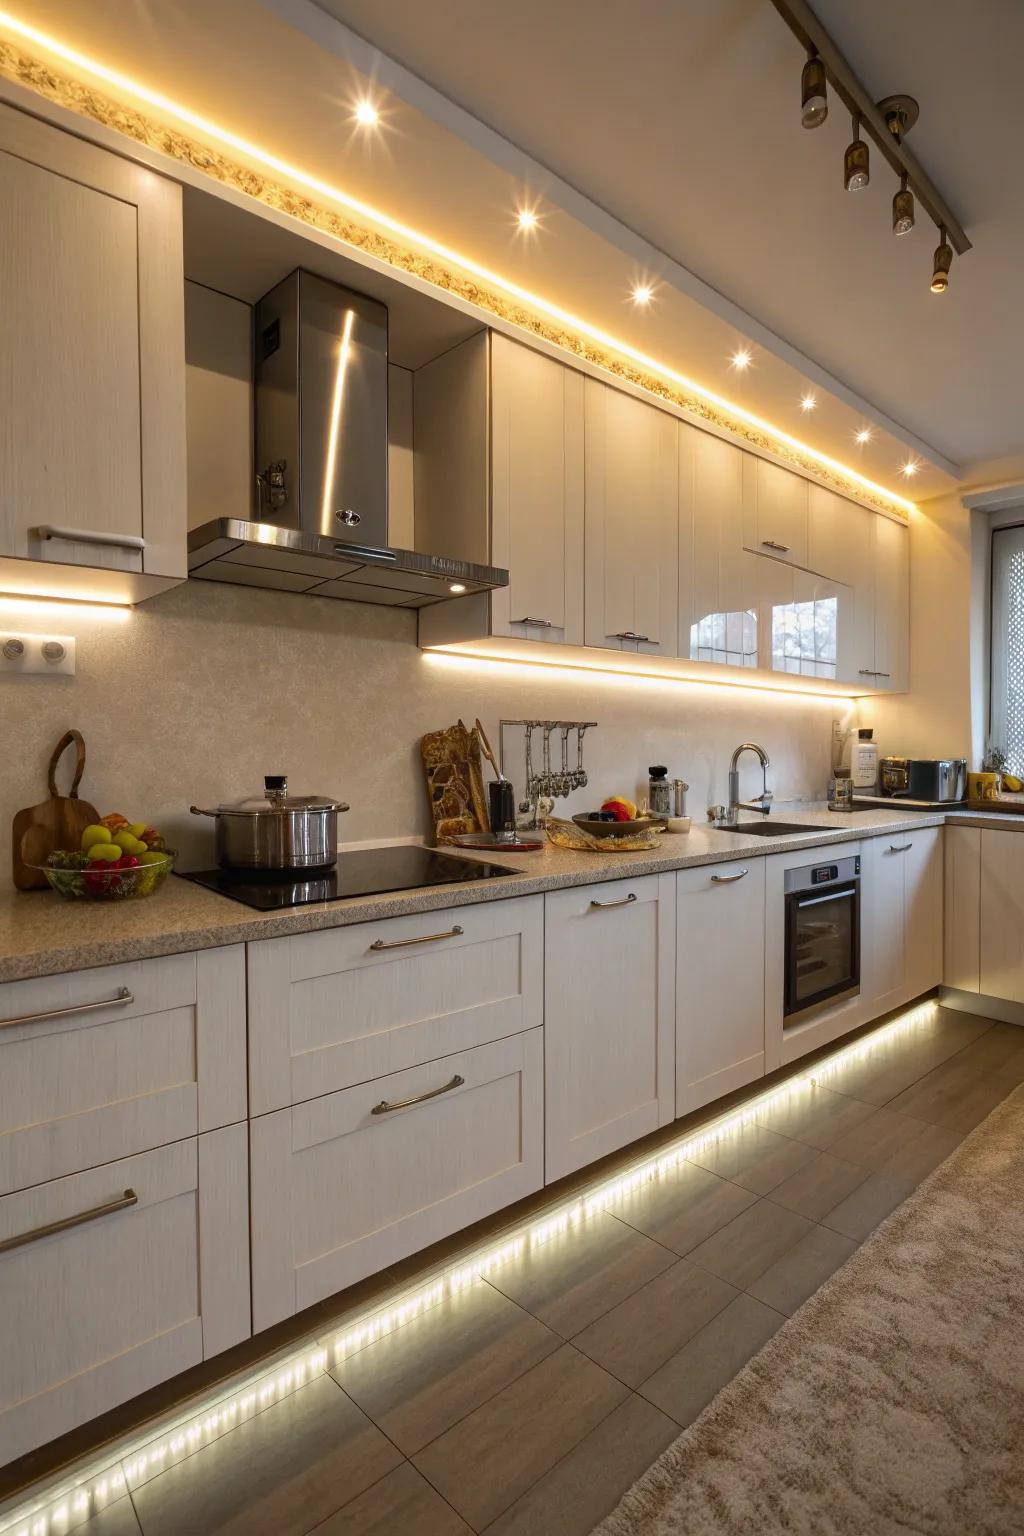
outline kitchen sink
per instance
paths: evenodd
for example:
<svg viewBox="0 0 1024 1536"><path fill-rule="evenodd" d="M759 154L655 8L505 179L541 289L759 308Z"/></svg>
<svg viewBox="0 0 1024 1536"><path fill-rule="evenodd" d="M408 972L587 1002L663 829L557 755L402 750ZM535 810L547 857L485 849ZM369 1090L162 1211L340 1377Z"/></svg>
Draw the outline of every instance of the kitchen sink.
<svg viewBox="0 0 1024 1536"><path fill-rule="evenodd" d="M739 834L768 837L802 835L832 831L839 828L809 826L805 824L790 824L783 822L773 822L766 821L757 823L741 823L735 827L717 827L710 824L708 829Z"/></svg>

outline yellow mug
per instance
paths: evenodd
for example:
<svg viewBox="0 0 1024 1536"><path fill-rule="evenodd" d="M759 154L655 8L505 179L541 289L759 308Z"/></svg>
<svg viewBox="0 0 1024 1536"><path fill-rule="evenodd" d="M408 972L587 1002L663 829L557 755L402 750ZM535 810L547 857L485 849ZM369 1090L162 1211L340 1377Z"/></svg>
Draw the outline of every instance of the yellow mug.
<svg viewBox="0 0 1024 1536"><path fill-rule="evenodd" d="M1000 774L993 772L968 772L968 800L985 800L994 801L998 799L1000 779Z"/></svg>

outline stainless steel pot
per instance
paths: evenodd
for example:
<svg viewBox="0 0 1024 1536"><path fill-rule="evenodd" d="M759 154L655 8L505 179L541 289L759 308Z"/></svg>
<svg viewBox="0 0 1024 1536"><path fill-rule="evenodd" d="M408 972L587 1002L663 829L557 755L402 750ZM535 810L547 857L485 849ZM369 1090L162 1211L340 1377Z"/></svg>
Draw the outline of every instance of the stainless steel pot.
<svg viewBox="0 0 1024 1536"><path fill-rule="evenodd" d="M337 814L348 810L348 804L320 796L289 796L286 776L265 776L266 798L248 800L211 809L190 806L191 814L213 817L216 823L216 858L221 867L254 870L322 869L333 867L337 861Z"/></svg>

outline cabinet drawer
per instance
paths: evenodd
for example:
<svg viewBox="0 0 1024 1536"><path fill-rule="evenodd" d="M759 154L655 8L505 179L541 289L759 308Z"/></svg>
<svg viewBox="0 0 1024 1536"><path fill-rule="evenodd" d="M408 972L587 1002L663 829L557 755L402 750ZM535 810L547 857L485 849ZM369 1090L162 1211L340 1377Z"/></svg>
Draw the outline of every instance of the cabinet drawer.
<svg viewBox="0 0 1024 1536"><path fill-rule="evenodd" d="M249 1335L245 1125L239 1124L23 1191L0 1200L0 1353L0 1464L8 1462Z"/></svg>
<svg viewBox="0 0 1024 1536"><path fill-rule="evenodd" d="M242 945L1 985L0 990L0 1195L50 1180L245 1118L245 971Z"/></svg>
<svg viewBox="0 0 1024 1536"><path fill-rule="evenodd" d="M250 1114L258 1115L523 1031L541 1023L543 978L542 898L537 896L463 907L249 944Z"/></svg>
<svg viewBox="0 0 1024 1536"><path fill-rule="evenodd" d="M258 1118L251 1125L253 1326L258 1331L538 1189L543 1182L542 1031L537 1029Z"/></svg>

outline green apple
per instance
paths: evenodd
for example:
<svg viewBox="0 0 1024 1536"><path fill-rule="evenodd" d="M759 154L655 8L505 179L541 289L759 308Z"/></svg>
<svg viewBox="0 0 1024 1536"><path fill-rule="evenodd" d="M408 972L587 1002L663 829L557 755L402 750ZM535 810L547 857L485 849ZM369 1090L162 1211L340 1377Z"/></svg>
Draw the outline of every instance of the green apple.
<svg viewBox="0 0 1024 1536"><path fill-rule="evenodd" d="M85 827L81 835L81 849L87 853L93 846L111 843L111 834L107 827L97 824L92 824Z"/></svg>

